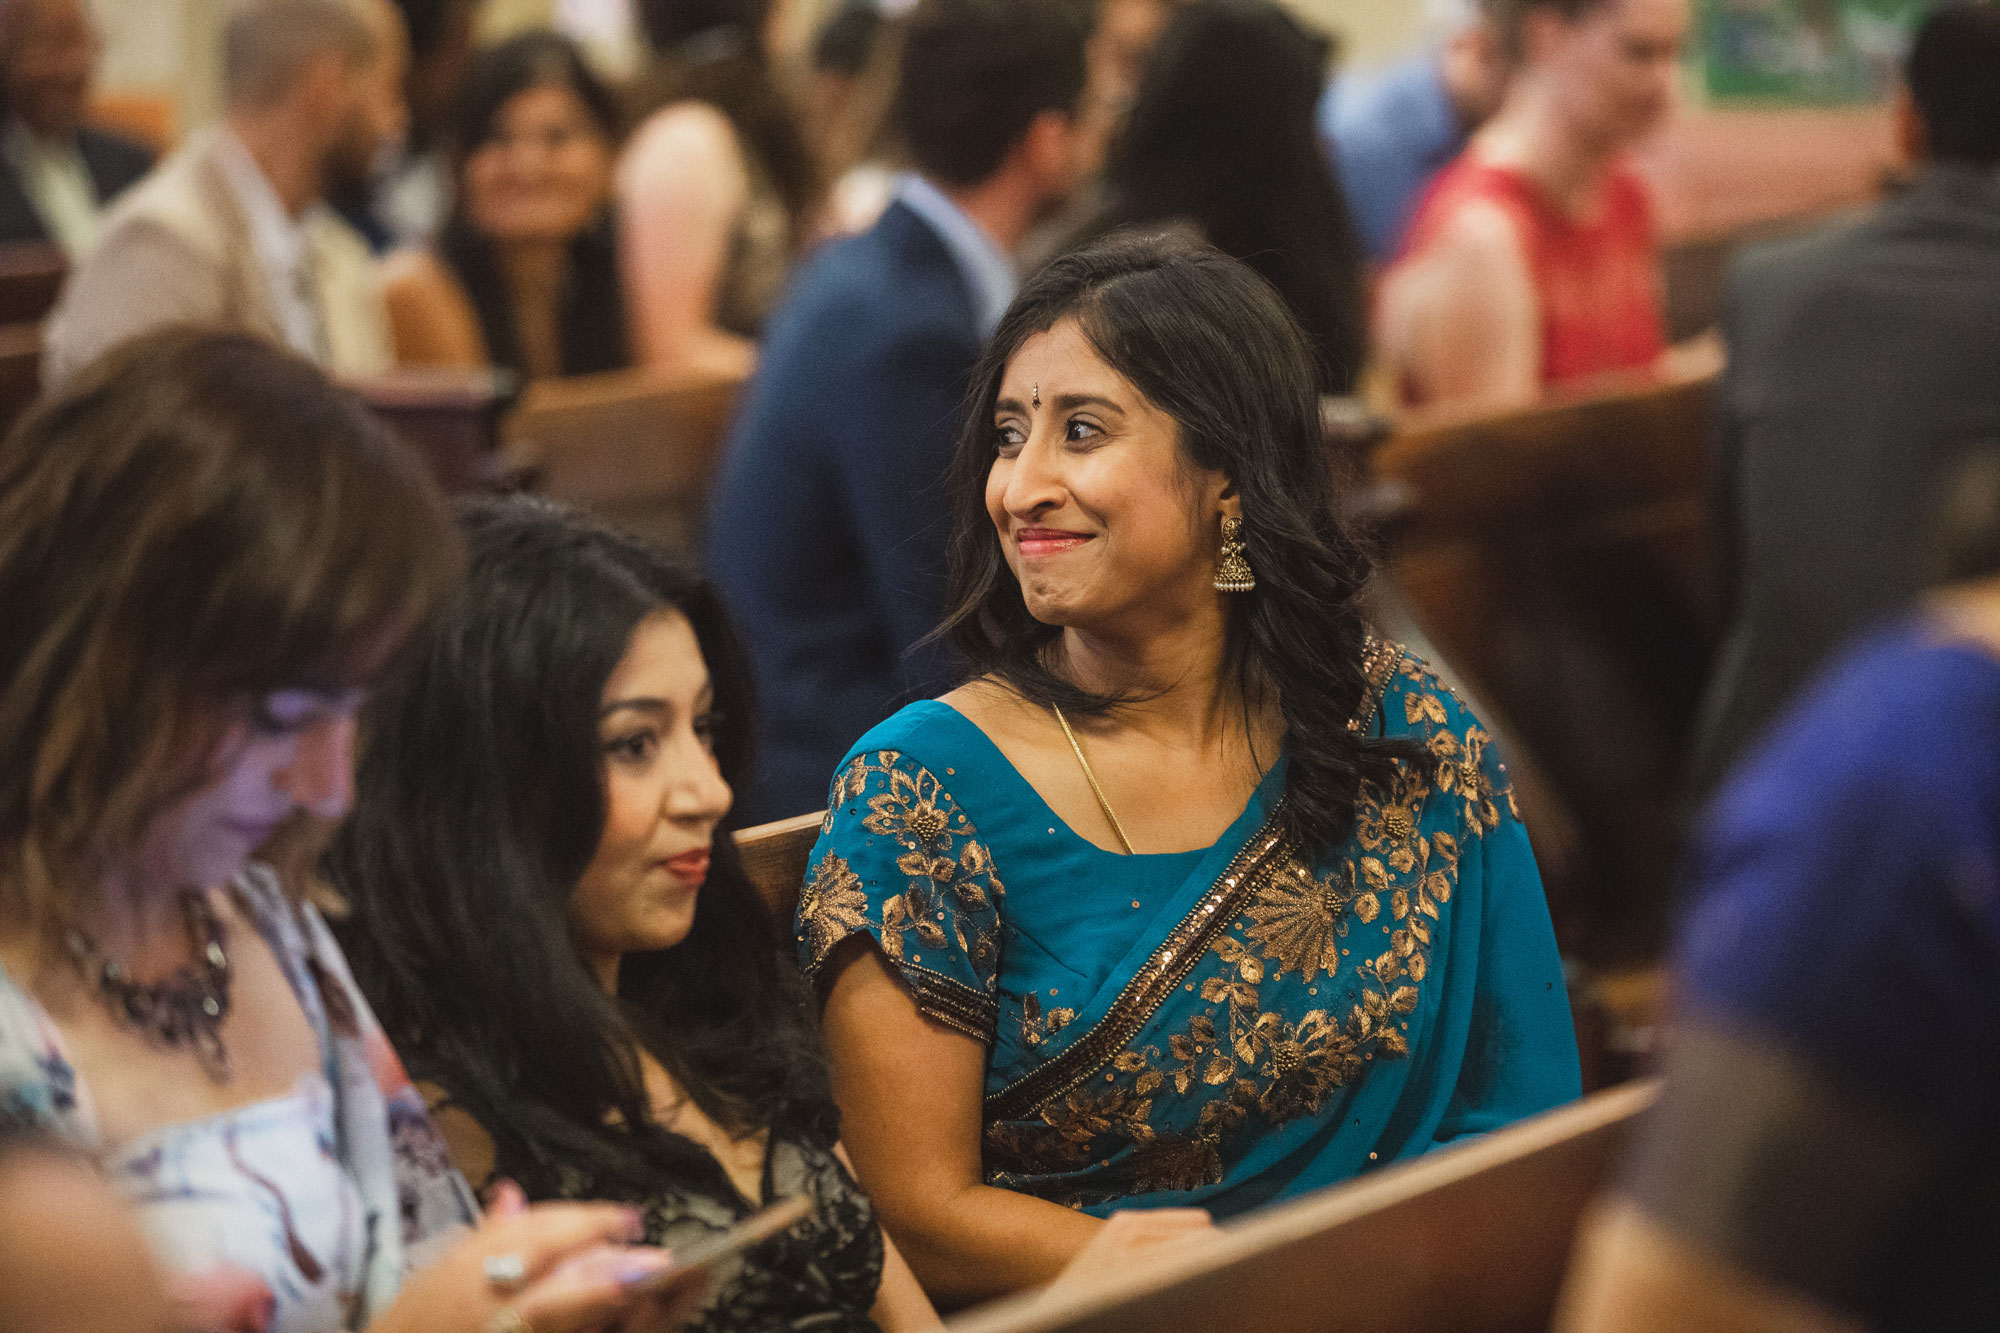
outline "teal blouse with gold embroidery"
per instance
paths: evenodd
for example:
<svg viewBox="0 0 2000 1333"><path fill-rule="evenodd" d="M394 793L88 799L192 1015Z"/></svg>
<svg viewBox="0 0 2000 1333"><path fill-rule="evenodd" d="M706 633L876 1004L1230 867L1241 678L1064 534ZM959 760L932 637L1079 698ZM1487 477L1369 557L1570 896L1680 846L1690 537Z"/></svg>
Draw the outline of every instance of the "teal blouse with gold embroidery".
<svg viewBox="0 0 2000 1333"><path fill-rule="evenodd" d="M1481 725L1423 663L1394 645L1370 643L1370 695L1353 729L1420 740L1438 760L1434 781L1403 764L1387 789L1365 789L1349 838L1318 854L1293 847L1272 818L1284 796L1282 758L1215 846L1178 854L1127 856L1103 850L1069 829L976 726L943 702L914 703L863 737L836 776L797 917L798 950L810 978L843 940L863 931L882 949L926 1015L987 1045L983 1152L988 1182L1100 1213L1124 1207L1199 1205L1226 1217L1572 1100L1580 1090L1573 1028L1542 888L1505 774Z"/></svg>

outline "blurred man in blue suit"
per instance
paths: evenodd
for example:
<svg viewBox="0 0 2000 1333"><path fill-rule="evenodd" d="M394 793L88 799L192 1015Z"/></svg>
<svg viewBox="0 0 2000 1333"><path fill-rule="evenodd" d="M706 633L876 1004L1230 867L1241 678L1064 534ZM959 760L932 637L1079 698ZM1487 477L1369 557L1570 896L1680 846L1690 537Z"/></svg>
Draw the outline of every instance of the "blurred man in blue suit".
<svg viewBox="0 0 2000 1333"><path fill-rule="evenodd" d="M1482 4L1472 0L1428 0L1426 22L1429 38L1423 49L1384 69L1368 73L1343 74L1329 85L1319 110L1320 129L1372 263L1385 266L1396 257L1407 225L1432 178L1463 151L1473 131L1497 110L1505 91L1511 63Z"/></svg>
<svg viewBox="0 0 2000 1333"><path fill-rule="evenodd" d="M892 114L916 170L898 180L893 203L870 231L831 246L803 269L768 327L759 365L727 445L710 515L707 565L728 599L751 653L760 697L762 775L740 805L752 822L803 813L823 807L831 774L855 738L907 701L954 684L943 649L917 644L941 619L948 518L943 483L973 362L1014 295L1017 277L1010 255L1027 231L1062 202L1089 167L1089 135L1078 126L1085 80L1086 8L1072 0L922 0L909 22Z"/></svg>

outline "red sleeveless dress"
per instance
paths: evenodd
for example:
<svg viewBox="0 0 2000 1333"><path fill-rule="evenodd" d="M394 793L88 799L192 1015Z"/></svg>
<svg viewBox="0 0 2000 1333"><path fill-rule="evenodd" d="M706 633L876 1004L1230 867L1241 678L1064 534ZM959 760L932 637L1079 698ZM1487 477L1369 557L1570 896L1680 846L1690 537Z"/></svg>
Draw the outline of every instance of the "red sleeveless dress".
<svg viewBox="0 0 2000 1333"><path fill-rule="evenodd" d="M1647 368L1666 344L1659 301L1659 270L1649 198L1644 183L1627 165L1614 166L1609 173L1599 216L1582 223L1562 211L1534 182L1515 169L1488 164L1465 152L1441 172L1423 193L1397 262L1421 253L1458 209L1474 201L1489 201L1512 217L1523 240L1542 315L1542 384L1553 386L1610 371Z"/></svg>

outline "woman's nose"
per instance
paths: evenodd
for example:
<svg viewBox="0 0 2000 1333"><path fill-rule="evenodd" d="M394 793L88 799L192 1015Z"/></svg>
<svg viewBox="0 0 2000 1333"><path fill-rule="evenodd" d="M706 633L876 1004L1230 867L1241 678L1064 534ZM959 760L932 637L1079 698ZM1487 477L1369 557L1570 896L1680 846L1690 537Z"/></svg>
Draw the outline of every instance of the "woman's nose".
<svg viewBox="0 0 2000 1333"><path fill-rule="evenodd" d="M704 746L694 745L687 759L677 766L676 774L665 791L664 812L669 818L718 822L726 816L733 803L733 790L721 774L713 754Z"/></svg>
<svg viewBox="0 0 2000 1333"><path fill-rule="evenodd" d="M1010 513L1026 515L1060 502L1062 491L1059 472L1051 450L1038 439L1031 438L1022 448L1014 461L1002 499Z"/></svg>
<svg viewBox="0 0 2000 1333"><path fill-rule="evenodd" d="M281 786L300 807L324 819L344 818L352 804L357 723L353 716L345 716L316 722L301 733L293 757L279 776Z"/></svg>

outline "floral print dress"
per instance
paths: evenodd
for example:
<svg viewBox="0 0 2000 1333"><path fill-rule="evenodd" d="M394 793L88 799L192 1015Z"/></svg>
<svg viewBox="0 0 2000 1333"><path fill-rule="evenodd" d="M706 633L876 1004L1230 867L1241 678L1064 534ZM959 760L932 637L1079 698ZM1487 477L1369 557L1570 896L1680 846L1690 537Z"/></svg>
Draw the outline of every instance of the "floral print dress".
<svg viewBox="0 0 2000 1333"><path fill-rule="evenodd" d="M268 941L318 1037L323 1062L289 1094L199 1120L170 1125L104 1150L90 1098L66 1055L59 1030L27 991L0 969L0 1115L42 1127L98 1154L111 1181L130 1199L164 1266L191 1274L231 1266L260 1280L267 1296L258 1329L271 1333L321 1333L362 1327L392 1300L408 1268L419 1264L477 1218L470 1190L448 1163L442 1139L351 979L326 925L311 907L292 904L269 869L254 865L233 887L243 911Z"/></svg>

